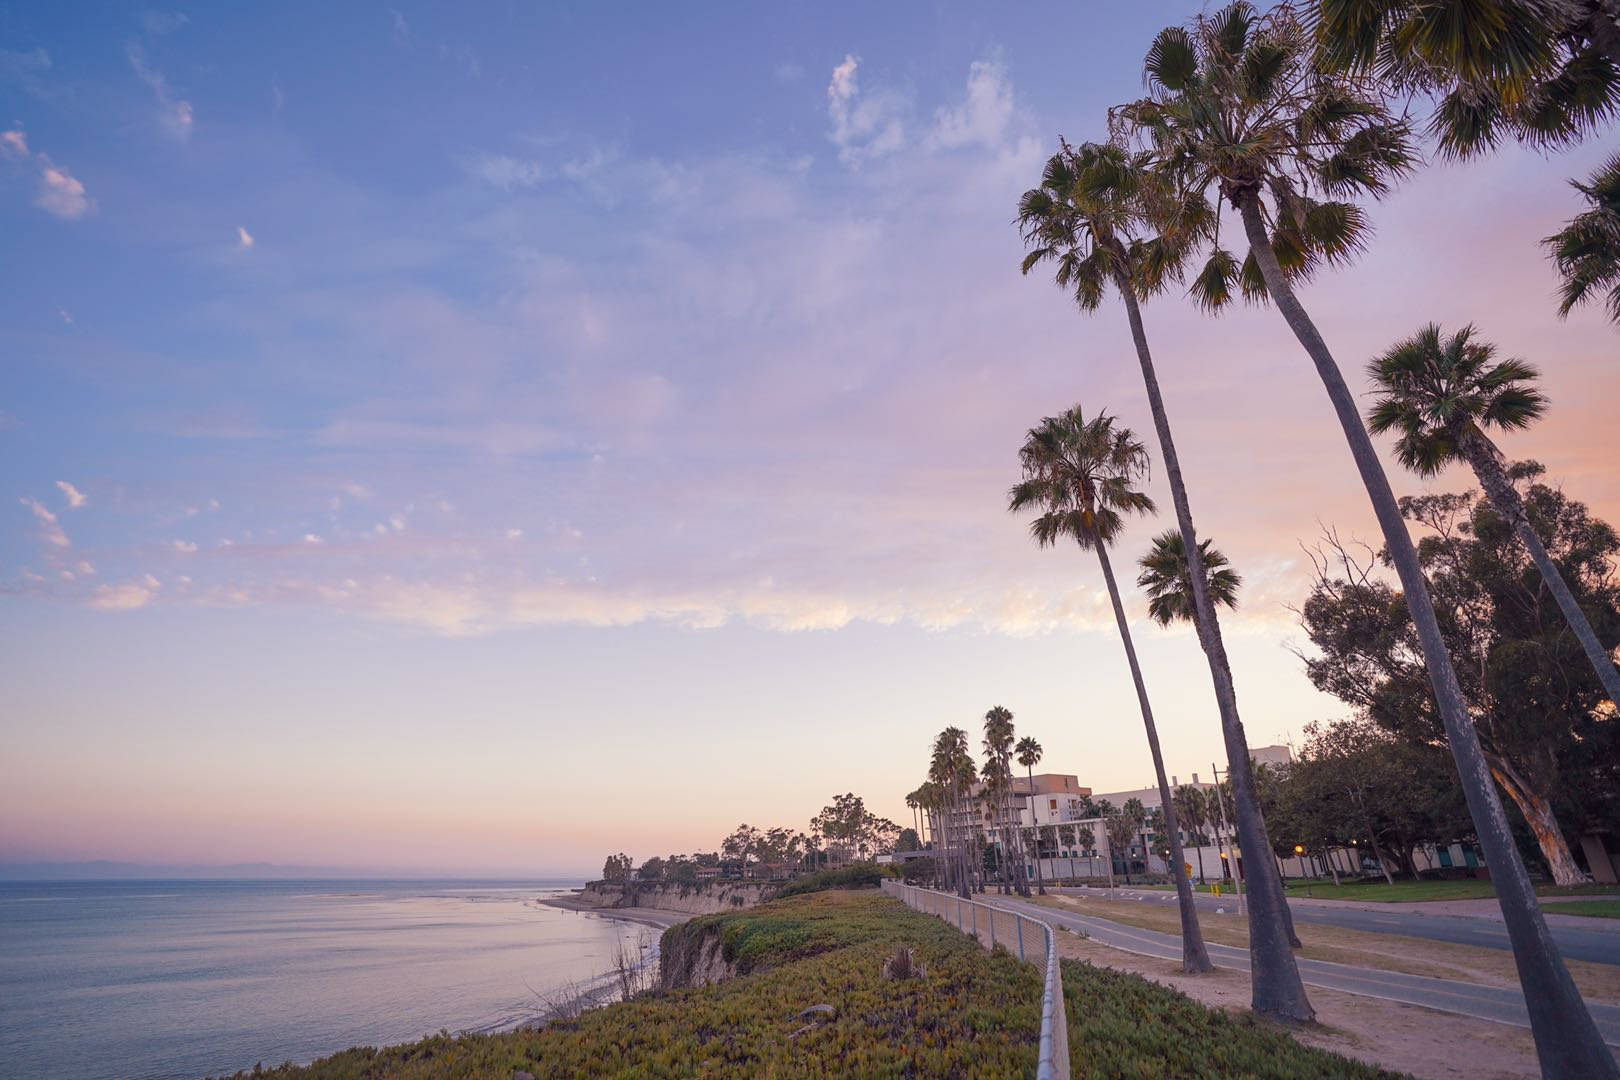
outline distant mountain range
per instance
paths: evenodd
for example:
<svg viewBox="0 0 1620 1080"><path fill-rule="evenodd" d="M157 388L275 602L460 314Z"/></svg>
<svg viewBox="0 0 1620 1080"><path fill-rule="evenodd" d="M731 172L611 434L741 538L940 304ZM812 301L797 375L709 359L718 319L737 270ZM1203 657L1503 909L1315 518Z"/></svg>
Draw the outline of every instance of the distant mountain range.
<svg viewBox="0 0 1620 1080"><path fill-rule="evenodd" d="M0 881L57 881L159 879L247 879L258 880L303 879L472 880L581 881L592 875L586 874L451 874L379 869L361 869L292 865L258 862L215 865L174 865L96 860L79 862L0 862Z"/></svg>

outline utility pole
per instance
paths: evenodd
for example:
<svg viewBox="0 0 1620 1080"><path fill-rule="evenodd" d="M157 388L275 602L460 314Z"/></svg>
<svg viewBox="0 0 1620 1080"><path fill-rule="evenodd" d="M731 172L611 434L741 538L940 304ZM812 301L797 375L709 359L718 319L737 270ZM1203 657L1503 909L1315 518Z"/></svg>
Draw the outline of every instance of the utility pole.
<svg viewBox="0 0 1620 1080"><path fill-rule="evenodd" d="M1235 845L1236 835L1235 823L1226 823L1231 826L1227 832L1227 846L1236 889L1238 916L1244 916L1243 875L1238 851ZM1224 805L1220 800L1221 771L1216 764L1211 763L1215 786L1215 794L1223 824L1226 818Z"/></svg>

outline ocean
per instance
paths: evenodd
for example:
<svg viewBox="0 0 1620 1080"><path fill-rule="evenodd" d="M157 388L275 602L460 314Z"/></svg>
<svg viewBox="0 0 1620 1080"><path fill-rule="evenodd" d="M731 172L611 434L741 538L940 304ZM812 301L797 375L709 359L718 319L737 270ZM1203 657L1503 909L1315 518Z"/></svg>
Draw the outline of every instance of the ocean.
<svg viewBox="0 0 1620 1080"><path fill-rule="evenodd" d="M34 1080L189 1080L288 1061L304 1063L351 1046L402 1043L446 1028L452 1032L511 1028L608 973L621 940L633 948L654 947L659 930L538 903L579 883L347 881L187 881L0 883L0 1077Z"/></svg>

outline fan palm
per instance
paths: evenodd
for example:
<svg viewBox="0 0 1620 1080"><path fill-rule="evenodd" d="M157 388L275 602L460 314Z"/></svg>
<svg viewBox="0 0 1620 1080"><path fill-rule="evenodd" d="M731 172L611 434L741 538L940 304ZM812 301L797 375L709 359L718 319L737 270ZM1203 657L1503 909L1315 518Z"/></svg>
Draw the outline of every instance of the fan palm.
<svg viewBox="0 0 1620 1080"><path fill-rule="evenodd" d="M948 850L954 842L955 851L947 856L948 877L953 878L958 894L967 899L971 894L972 872L969 862L966 830L963 826L963 800L972 783L973 771L966 732L953 726L943 730L934 742L930 770L930 780L939 786L944 804L945 840Z"/></svg>
<svg viewBox="0 0 1620 1080"><path fill-rule="evenodd" d="M1490 150L1505 134L1540 149L1570 144L1603 127L1620 109L1620 4L1613 0L1494 0L1488 3L1457 3L1446 0L1319 0L1315 4L1318 62L1341 71L1375 74L1394 89L1427 91L1437 102L1429 126L1443 154L1463 158ZM1545 242L1564 281L1560 311L1566 313L1595 289L1611 287L1609 318L1620 320L1620 158L1611 158L1588 183L1571 181L1595 205Z"/></svg>
<svg viewBox="0 0 1620 1080"><path fill-rule="evenodd" d="M1152 499L1134 486L1146 475L1150 457L1134 434L1103 412L1088 421L1078 405L1058 416L1045 418L1039 426L1029 431L1020 453L1023 478L1008 494L1012 512L1034 509L1039 513L1031 524L1032 537L1044 548L1067 538L1096 553L1106 583L1140 707L1161 796L1169 804L1170 790L1151 707L1108 554L1128 515L1153 512ZM1174 864L1172 868L1180 905L1184 969L1191 973L1211 970L1175 827L1172 807L1169 812Z"/></svg>
<svg viewBox="0 0 1620 1080"><path fill-rule="evenodd" d="M1560 315L1566 315L1576 306L1607 291L1606 304L1610 320L1620 324L1620 152L1609 157L1587 182L1570 181L1590 204L1590 208L1577 215L1563 229L1544 240L1563 282L1559 307Z"/></svg>
<svg viewBox="0 0 1620 1080"><path fill-rule="evenodd" d="M1352 257L1364 239L1365 218L1353 203L1315 198L1381 192L1413 164L1410 130L1354 82L1320 70L1313 62L1309 32L1285 4L1259 17L1247 3L1235 3L1186 27L1169 27L1158 35L1145 61L1149 97L1114 112L1121 133L1148 139L1165 173L1192 190L1215 190L1239 212L1250 248L1242 280L1249 297L1273 301L1317 369L1351 450L1383 532L1386 551L1401 581L1479 840L1489 862L1526 997L1543 1070L1552 1075L1616 1075L1615 1065L1546 928L1462 696L1411 540L1355 401L1330 350L1294 292L1294 283L1319 267ZM1216 247L1212 279L1195 282L1196 295L1207 305L1226 302L1235 259ZM1268 859L1254 859L1254 876L1273 874ZM1250 763L1231 760L1234 775Z"/></svg>
<svg viewBox="0 0 1620 1080"><path fill-rule="evenodd" d="M1004 889L1013 886L1021 895L1028 891L1023 882L1021 835L1011 824L1011 761L1015 744L1015 732L1012 712L999 704L985 714L983 747L989 764L993 763L994 782L992 792L1002 849L1001 865ZM1013 875L1013 861L1016 857L1018 868L1017 880Z"/></svg>
<svg viewBox="0 0 1620 1080"><path fill-rule="evenodd" d="M1198 619L1186 546L1180 532L1171 529L1155 537L1149 550L1137 561L1141 571L1136 582L1149 596L1149 616L1163 627L1182 620L1197 624ZM1206 572L1210 599L1215 604L1235 610L1241 578L1229 565L1228 559L1205 539L1198 543L1200 560Z"/></svg>
<svg viewBox="0 0 1620 1080"><path fill-rule="evenodd" d="M1203 838L1201 834L1207 823L1207 808L1202 790L1192 784L1176 787L1174 794L1175 810L1182 827L1186 829L1195 849L1199 870L1199 880L1201 885L1205 879L1202 855Z"/></svg>
<svg viewBox="0 0 1620 1080"><path fill-rule="evenodd" d="M1018 762L1026 767L1028 783L1028 806L1030 811L1035 843L1034 860L1039 894L1046 895L1040 851L1041 830L1035 808L1033 777L1033 766L1041 761L1043 754L1043 749L1040 743L1031 736L1025 736L1018 741L1015 748Z"/></svg>
<svg viewBox="0 0 1620 1080"><path fill-rule="evenodd" d="M1177 186L1151 168L1151 154L1127 151L1122 145L1086 143L1074 148L1065 143L1044 167L1041 186L1025 193L1019 203L1018 222L1027 247L1023 272L1051 261L1057 285L1070 290L1082 311L1095 311L1112 285L1123 302L1163 458L1180 537L1195 553L1189 582L1193 607L1204 615L1196 624L1209 665L1228 757L1246 762L1250 757L1213 599L1209 592L1186 487L1140 310L1140 301L1179 277L1188 253L1212 230L1216 220L1201 189ZM1292 1019L1308 1019L1313 1015L1290 947L1295 941L1280 878L1271 890L1249 907L1253 1004L1257 1010ZM1258 851L1270 849L1257 794L1251 785L1240 787L1248 840Z"/></svg>
<svg viewBox="0 0 1620 1080"><path fill-rule="evenodd" d="M1428 126L1445 154L1464 157L1492 148L1504 134L1539 147L1561 146L1582 137L1610 118L1620 103L1620 7L1611 0L1495 0L1461 4L1451 0L1318 0L1310 6L1315 23L1317 60L1326 67L1357 75L1374 74L1396 90L1427 92L1436 102Z"/></svg>
<svg viewBox="0 0 1620 1080"><path fill-rule="evenodd" d="M1373 433L1400 432L1395 451L1403 465L1424 477L1435 475L1458 458L1470 465L1495 510L1512 528L1529 553L1612 701L1620 703L1620 674L1531 524L1499 450L1484 429L1514 430L1528 427L1545 412L1546 398L1533 384L1539 374L1533 366L1519 359L1496 360L1495 345L1476 339L1472 325L1446 336L1437 324L1429 324L1370 363L1367 369L1376 386L1377 399L1367 419Z"/></svg>

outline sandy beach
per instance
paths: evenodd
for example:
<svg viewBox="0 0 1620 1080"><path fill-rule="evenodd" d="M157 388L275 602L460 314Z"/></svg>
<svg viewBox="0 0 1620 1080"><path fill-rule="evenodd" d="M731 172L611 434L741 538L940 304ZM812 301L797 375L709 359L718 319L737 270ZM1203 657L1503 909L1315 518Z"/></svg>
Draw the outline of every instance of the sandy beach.
<svg viewBox="0 0 1620 1080"><path fill-rule="evenodd" d="M584 902L575 895L544 898L541 902L550 906L583 913L589 913L666 929L684 922L694 917L689 913L637 907L631 908L616 908L595 906Z"/></svg>

